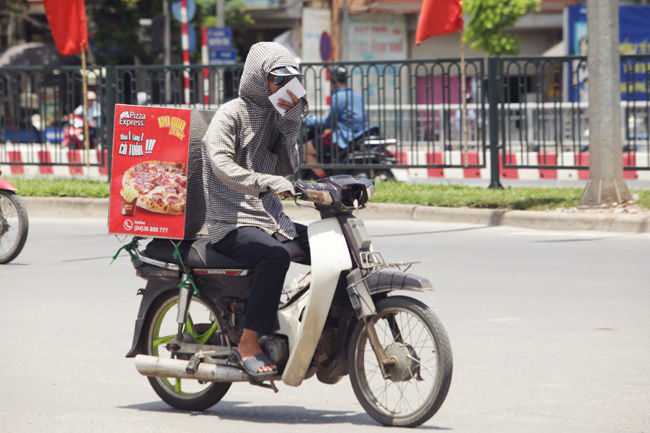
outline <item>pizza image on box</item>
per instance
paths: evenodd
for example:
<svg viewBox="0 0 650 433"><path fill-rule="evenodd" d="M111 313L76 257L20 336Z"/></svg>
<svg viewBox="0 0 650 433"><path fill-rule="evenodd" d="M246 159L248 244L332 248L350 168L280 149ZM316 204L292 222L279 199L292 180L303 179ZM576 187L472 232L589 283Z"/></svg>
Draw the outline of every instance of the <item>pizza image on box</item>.
<svg viewBox="0 0 650 433"><path fill-rule="evenodd" d="M132 166L125 171L123 177L121 194L124 199L131 202L135 201L137 196L136 206L152 212L175 215L184 214L187 200L187 166L180 162L153 161L141 162Z"/></svg>

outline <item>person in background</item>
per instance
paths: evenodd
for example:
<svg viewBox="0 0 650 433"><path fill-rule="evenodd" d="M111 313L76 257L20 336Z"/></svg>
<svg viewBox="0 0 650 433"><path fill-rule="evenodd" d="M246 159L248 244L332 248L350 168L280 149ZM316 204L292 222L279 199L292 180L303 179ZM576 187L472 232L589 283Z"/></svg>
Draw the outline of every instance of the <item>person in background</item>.
<svg viewBox="0 0 650 433"><path fill-rule="evenodd" d="M284 281L291 260L302 253L309 262L309 249L306 226L293 223L284 212L280 198L289 197L294 193L293 185L285 177L293 174L299 169L300 159L297 137L304 117L308 111L307 99L299 99L290 92L288 100L280 99L279 105L287 111L281 116L269 100L269 96L279 90L294 77L301 75L297 64L286 49L279 44L271 42L262 42L252 46L245 62L239 88L239 97L221 106L211 121L204 139L204 191L206 199L206 223L213 248L255 269L253 280L249 293L241 338L233 352L244 369L252 376L276 375L278 367L271 362L261 349L259 338L273 331Z"/></svg>
<svg viewBox="0 0 650 433"><path fill-rule="evenodd" d="M472 95L468 93L465 98L467 106L467 119L468 137L471 139L476 139L475 134L476 129L477 125L477 113L475 109L471 106L474 102ZM464 138L462 133L464 126L462 116L462 105L455 110L454 117L455 128L459 135L459 140L461 143Z"/></svg>
<svg viewBox="0 0 650 433"><path fill-rule="evenodd" d="M321 121L309 116L304 123L310 128L331 129L331 135L325 134L323 138L324 150L325 155L331 154L331 146L335 145L341 150L347 149L350 143L363 135L366 130L365 125L367 119L362 96L358 93L347 87L348 74L345 67L338 66L332 74L334 91L331 97L329 114ZM307 162L311 164L317 163L317 153L312 140L307 145L306 151L307 155ZM325 177L325 172L321 169L312 169L318 177Z"/></svg>
<svg viewBox="0 0 650 433"><path fill-rule="evenodd" d="M101 108L97 100L97 94L93 91L87 91L88 109L88 126L89 142L91 147L96 147L97 135L97 130L101 125ZM72 119L75 116L82 118L84 118L84 105L82 104L76 108L71 116Z"/></svg>
<svg viewBox="0 0 650 433"><path fill-rule="evenodd" d="M579 62L577 69L577 83L579 99L580 102L588 103L588 68L586 62ZM588 46L588 41L587 37L582 37L579 42L579 51L578 55L583 56L587 56Z"/></svg>
<svg viewBox="0 0 650 433"><path fill-rule="evenodd" d="M149 101L149 96L146 91L145 93L144 91L141 91L136 93L136 101L137 105L148 105Z"/></svg>

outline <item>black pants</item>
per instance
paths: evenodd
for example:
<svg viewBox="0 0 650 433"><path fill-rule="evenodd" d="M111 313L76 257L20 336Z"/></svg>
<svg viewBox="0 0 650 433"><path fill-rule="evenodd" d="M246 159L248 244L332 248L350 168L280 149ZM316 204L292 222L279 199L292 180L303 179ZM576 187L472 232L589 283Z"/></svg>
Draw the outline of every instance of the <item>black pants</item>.
<svg viewBox="0 0 650 433"><path fill-rule="evenodd" d="M296 259L302 263L309 264L309 247L307 235L307 227L300 224L295 224L298 236L292 242L279 235L271 236L259 228L250 226L241 227L229 233L225 238L213 245L218 251L255 269L255 273L249 292L244 323L245 328L258 332L261 336L271 333L275 324L275 320L284 282L291 260ZM300 256L305 257L300 261Z"/></svg>

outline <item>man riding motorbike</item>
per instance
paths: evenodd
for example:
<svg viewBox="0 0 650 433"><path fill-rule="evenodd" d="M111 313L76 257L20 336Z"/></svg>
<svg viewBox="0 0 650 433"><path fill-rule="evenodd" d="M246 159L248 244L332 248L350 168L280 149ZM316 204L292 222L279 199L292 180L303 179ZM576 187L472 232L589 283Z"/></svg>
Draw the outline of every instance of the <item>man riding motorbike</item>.
<svg viewBox="0 0 650 433"><path fill-rule="evenodd" d="M204 160L204 189L207 206L206 222L211 242L216 250L256 269L250 292L244 323L244 330L237 347L233 352L244 369L253 376L265 376L277 374L277 368L261 350L259 337L272 332L284 282L291 258L302 253L308 262L309 248L305 226L293 223L283 212L280 197L290 197L294 192L293 186L285 177L293 174L299 169L300 157L296 138L302 121L308 110L307 101L289 92L290 100L280 99L279 106L288 111L281 117L268 98L293 78L300 75L297 64L286 49L277 43L263 42L252 46L244 66L238 98L221 106L211 122L204 139L207 156Z"/></svg>
<svg viewBox="0 0 650 433"><path fill-rule="evenodd" d="M323 155L326 160L331 158L332 146L337 146L341 152L346 150L350 142L361 137L366 131L365 124L367 120L362 96L347 86L348 73L345 67L339 65L333 73L334 91L331 96L329 113L324 119L320 120L310 117L305 119L305 125L313 130L317 128L324 129L331 128L331 131L323 135ZM306 146L307 163L312 164L318 163L318 153L311 139ZM319 168L313 168L314 173L319 177L325 177L325 171Z"/></svg>
<svg viewBox="0 0 650 433"><path fill-rule="evenodd" d="M67 146L72 149L79 149L84 147L84 120L85 114L84 105L82 104L75 108L75 110L67 116L69 124L65 131L62 145ZM88 139L90 148L97 148L97 132L101 122L101 107L97 100L97 94L93 91L87 91L88 109Z"/></svg>

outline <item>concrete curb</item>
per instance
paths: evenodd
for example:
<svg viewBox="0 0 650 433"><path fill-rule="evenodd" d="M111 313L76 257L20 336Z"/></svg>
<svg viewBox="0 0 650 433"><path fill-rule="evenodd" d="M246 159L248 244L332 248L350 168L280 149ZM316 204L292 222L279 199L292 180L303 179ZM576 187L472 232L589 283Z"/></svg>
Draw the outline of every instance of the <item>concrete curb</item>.
<svg viewBox="0 0 650 433"><path fill-rule="evenodd" d="M372 203L360 215L366 220L398 220L460 223L489 226L510 226L542 230L604 231L609 232L650 233L650 216L644 215L615 213L599 214L576 212L565 212L513 211L481 209L428 207L424 206L389 204L380 204ZM108 218L108 199L64 198L23 197L29 217L66 218ZM293 219L307 221L320 218L318 212L310 205L300 206L291 201L285 201L284 205L286 214Z"/></svg>
<svg viewBox="0 0 650 433"><path fill-rule="evenodd" d="M29 217L60 218L108 218L108 199L69 198L45 197L21 197L26 206Z"/></svg>

